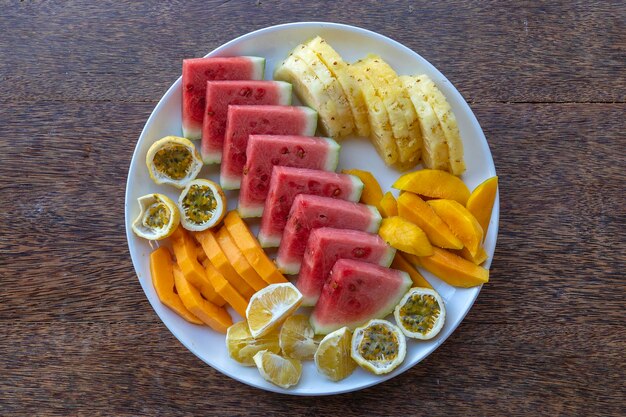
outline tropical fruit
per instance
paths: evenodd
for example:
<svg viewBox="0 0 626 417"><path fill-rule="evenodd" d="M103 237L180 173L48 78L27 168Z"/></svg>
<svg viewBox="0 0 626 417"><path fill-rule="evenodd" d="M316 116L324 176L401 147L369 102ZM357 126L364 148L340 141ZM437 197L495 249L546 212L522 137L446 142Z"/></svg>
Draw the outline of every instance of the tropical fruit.
<svg viewBox="0 0 626 417"><path fill-rule="evenodd" d="M349 376L353 372L357 365L351 357L351 346L352 332L346 326L325 336L320 343L318 348L314 356L315 363L318 371L333 381L339 381Z"/></svg>
<svg viewBox="0 0 626 417"><path fill-rule="evenodd" d="M309 107L298 106L238 105L231 105L228 111L226 133L224 139L222 160L220 172L220 183L224 189L239 189L245 165L247 161L246 152L249 135L258 134L293 135L311 136L315 133L316 127L317 113Z"/></svg>
<svg viewBox="0 0 626 417"><path fill-rule="evenodd" d="M228 105L287 105L291 104L292 91L291 84L277 81L236 80L238 81L208 81L206 89L206 102L202 134L202 157L205 163L220 163L222 154L223 142L226 129Z"/></svg>
<svg viewBox="0 0 626 417"><path fill-rule="evenodd" d="M444 325L446 313L444 302L438 293L432 289L415 287L410 289L400 301L394 310L394 315L397 325L407 337L423 340L427 340L436 336L440 331Z"/></svg>
<svg viewBox="0 0 626 417"><path fill-rule="evenodd" d="M432 254L432 246L427 236L422 229L413 223L398 216L392 216L382 220L379 234L387 243L398 250L420 256L427 256Z"/></svg>
<svg viewBox="0 0 626 417"><path fill-rule="evenodd" d="M302 360L308 360L312 359L319 345L319 339L316 338L315 333L310 324L308 316L301 314L293 315L287 318L281 327L279 337L279 342L281 350L286 357Z"/></svg>
<svg viewBox="0 0 626 417"><path fill-rule="evenodd" d="M208 259L202 263L205 269L208 279L215 290L241 317L245 317L248 302L246 298L240 294L212 264Z"/></svg>
<svg viewBox="0 0 626 417"><path fill-rule="evenodd" d="M151 240L158 240L163 239L171 235L177 228L180 222L180 214L177 206L170 198L165 195L156 193L146 195L138 198L138 203L140 207L140 213L133 222L131 228L136 235L143 238Z"/></svg>
<svg viewBox="0 0 626 417"><path fill-rule="evenodd" d="M245 366L255 366L253 356L260 351L267 351L275 353L279 353L280 351L278 330L256 338L252 337L248 325L245 321L241 321L234 324L228 328L226 336L226 345L229 356L236 361Z"/></svg>
<svg viewBox="0 0 626 417"><path fill-rule="evenodd" d="M279 246L292 204L297 195L302 194L315 195L355 202L359 200L363 184L358 178L350 175L314 170L290 168L275 166L273 170L263 216L258 237L262 247L275 247Z"/></svg>
<svg viewBox="0 0 626 417"><path fill-rule="evenodd" d="M374 233L378 230L381 219L380 215L374 207L352 202L331 198L304 194L300 194L294 199L287 224L284 230L276 261L280 270L287 274L296 274L299 270L311 230L320 227L332 227L359 230Z"/></svg>
<svg viewBox="0 0 626 417"><path fill-rule="evenodd" d="M445 199L455 200L464 206L470 196L469 190L462 180L455 176L445 171L428 169L424 169L403 175L391 186L399 190L408 191L428 198Z"/></svg>
<svg viewBox="0 0 626 417"><path fill-rule="evenodd" d="M344 169L341 173L357 176L361 180L364 185L360 200L360 202L366 204L374 206L380 210L379 204L383 196L382 188L371 172L357 169Z"/></svg>
<svg viewBox="0 0 626 417"><path fill-rule="evenodd" d="M167 136L157 141L150 146L146 156L146 162L149 174L152 180L157 184L169 184L182 189L190 181L196 178L202 167L202 159L194 144L189 139L173 136Z"/></svg>
<svg viewBox="0 0 626 417"><path fill-rule="evenodd" d="M216 234L216 238L221 248L232 266L241 278L243 278L246 283L256 291L266 287L267 283L256 271L248 261L243 253L236 244L233 238L226 227L221 227Z"/></svg>
<svg viewBox="0 0 626 417"><path fill-rule="evenodd" d="M311 323L317 334L326 334L344 326L355 328L371 319L384 317L390 313L398 302L411 286L412 280L406 272L394 270L366 262L349 259L339 259L333 267L324 285L318 301L311 315Z"/></svg>
<svg viewBox="0 0 626 417"><path fill-rule="evenodd" d="M375 374L385 374L390 372L402 363L406 355L406 340L404 335L398 327L388 321L375 319L370 321L365 325L354 330L351 343L351 355L355 362L365 369Z"/></svg>
<svg viewBox="0 0 626 417"><path fill-rule="evenodd" d="M246 317L251 334L255 338L266 334L279 327L279 325L299 307L302 301L302 294L290 283L282 283L280 284L273 284L255 293L251 299L246 312Z"/></svg>
<svg viewBox="0 0 626 417"><path fill-rule="evenodd" d="M380 201L379 205L381 205L379 209L383 217L390 217L398 215L398 211L397 202L393 194L389 191L384 194L384 195Z"/></svg>
<svg viewBox="0 0 626 417"><path fill-rule="evenodd" d="M265 58L240 56L241 57L217 57L185 59L182 66L182 128L184 137L193 140L200 139L202 134L202 126L205 109L206 91L207 81L216 80L262 80L264 75Z"/></svg>
<svg viewBox="0 0 626 417"><path fill-rule="evenodd" d="M355 230L330 228L324 227L312 230L309 237L300 271L296 285L303 295L303 306L313 306L317 301L328 276L333 266L338 259L353 259L377 264L386 267L390 266L396 251L385 243L383 239L377 235Z"/></svg>
<svg viewBox="0 0 626 417"><path fill-rule="evenodd" d="M474 216L478 221L482 228L485 236L486 236L490 221L498 187L498 177L494 176L486 180L474 189L466 203L466 207Z"/></svg>
<svg viewBox="0 0 626 417"><path fill-rule="evenodd" d="M453 200L441 199L436 200L429 200L428 203L439 217L447 224L452 232L460 239L464 246L464 249L467 249L472 258L477 258L483 239L483 229L475 218L464 206Z"/></svg>
<svg viewBox="0 0 626 417"><path fill-rule="evenodd" d="M218 184L206 179L196 179L189 182L182 191L178 200L178 205L181 215L181 223L184 228L191 231L202 231L213 227L221 221L225 214L227 205L225 196Z"/></svg>
<svg viewBox="0 0 626 417"><path fill-rule="evenodd" d="M269 351L263 350L255 354L253 359L262 377L269 382L286 389L298 383L302 372L302 364L298 359L285 358Z"/></svg>
<svg viewBox="0 0 626 417"><path fill-rule="evenodd" d="M476 265L472 262L439 248L434 248L433 255L426 257L419 257L419 262L421 266L434 275L451 285L459 287L470 287L484 284L489 281L489 270Z"/></svg>
<svg viewBox="0 0 626 417"><path fill-rule="evenodd" d="M409 260L406 259L405 254L396 251L396 255L391 265L391 268L407 272L411 278L413 282L412 287L433 288L430 284L422 275L412 264Z"/></svg>
<svg viewBox="0 0 626 417"><path fill-rule="evenodd" d="M243 171L238 209L242 217L261 217L268 195L273 166L283 166L318 170L335 171L338 162L339 146L333 139L300 136L256 135L250 135L248 142L248 146L246 151L247 161Z"/></svg>

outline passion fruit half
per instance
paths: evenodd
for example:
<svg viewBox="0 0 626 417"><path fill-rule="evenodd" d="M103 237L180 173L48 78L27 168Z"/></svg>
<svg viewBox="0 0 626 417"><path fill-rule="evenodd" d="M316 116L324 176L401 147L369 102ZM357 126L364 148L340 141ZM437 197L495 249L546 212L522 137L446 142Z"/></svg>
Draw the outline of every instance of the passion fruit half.
<svg viewBox="0 0 626 417"><path fill-rule="evenodd" d="M173 136L167 136L153 143L147 152L146 161L150 177L158 184L169 184L179 188L183 188L191 181L196 178L202 167L202 159L199 152L191 141L185 138Z"/></svg>
<svg viewBox="0 0 626 417"><path fill-rule="evenodd" d="M178 206L180 210L182 226L186 229L192 231L202 231L216 226L223 218L225 214L227 205L225 196L219 185L212 181L205 179L196 179L189 182L182 191L178 200Z"/></svg>

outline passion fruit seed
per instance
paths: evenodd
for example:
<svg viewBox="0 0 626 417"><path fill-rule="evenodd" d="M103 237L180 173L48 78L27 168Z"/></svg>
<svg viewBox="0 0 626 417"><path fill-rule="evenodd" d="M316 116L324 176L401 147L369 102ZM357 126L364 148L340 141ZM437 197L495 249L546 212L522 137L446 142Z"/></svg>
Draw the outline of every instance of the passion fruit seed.
<svg viewBox="0 0 626 417"><path fill-rule="evenodd" d="M170 178L177 180L183 179L187 174L192 164L193 158L190 149L180 144L170 144L157 151L153 159L156 170L164 174Z"/></svg>
<svg viewBox="0 0 626 417"><path fill-rule="evenodd" d="M161 229L167 225L169 221L171 214L170 210L164 203L160 201L156 201L147 208L145 216L142 220L142 224L146 227L156 229Z"/></svg>
<svg viewBox="0 0 626 417"><path fill-rule="evenodd" d="M217 202L212 190L209 187L192 184L183 201L183 207L189 219L195 223L203 223L208 221L213 217L213 213L217 206Z"/></svg>
<svg viewBox="0 0 626 417"><path fill-rule="evenodd" d="M439 304L433 295L415 293L410 298L400 309L400 314L402 325L411 331L424 334L430 332L435 324L435 322L440 315L441 311Z"/></svg>
<svg viewBox="0 0 626 417"><path fill-rule="evenodd" d="M398 354L397 347L399 343L397 336L386 326L378 324L375 324L370 326L364 333L358 349L362 357L366 360L372 362L387 362L394 359Z"/></svg>

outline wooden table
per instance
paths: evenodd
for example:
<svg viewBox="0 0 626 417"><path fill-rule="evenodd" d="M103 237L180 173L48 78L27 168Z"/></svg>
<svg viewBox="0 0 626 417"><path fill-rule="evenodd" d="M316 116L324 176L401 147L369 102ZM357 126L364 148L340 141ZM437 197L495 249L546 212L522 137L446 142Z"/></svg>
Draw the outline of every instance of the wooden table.
<svg viewBox="0 0 626 417"><path fill-rule="evenodd" d="M310 1L297 5L289 1L195 1L131 3L115 1L26 2L2 1L0 17L0 145L1 210L0 215L0 415L164 415L187 414L246 415L604 415L626 415L625 301L626 235L625 181L626 165L626 14L623 2L442 2ZM381 385L352 394L323 398L298 398L263 392L222 376L186 350L161 323L144 296L131 265L125 237L123 204L127 170L138 135L157 101L180 73L181 58L200 56L238 35L273 24L310 20L335 21L364 27L391 37L414 49L441 70L468 100L488 138L500 178L501 206L500 234L489 283L460 327L442 347L411 371Z"/></svg>

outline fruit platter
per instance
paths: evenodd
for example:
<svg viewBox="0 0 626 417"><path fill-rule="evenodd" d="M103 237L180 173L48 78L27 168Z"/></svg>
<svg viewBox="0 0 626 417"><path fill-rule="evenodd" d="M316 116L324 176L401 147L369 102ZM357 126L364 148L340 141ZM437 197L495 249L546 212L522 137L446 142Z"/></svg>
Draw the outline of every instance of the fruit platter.
<svg viewBox="0 0 626 417"><path fill-rule="evenodd" d="M294 23L267 28L242 36L201 57L190 57L182 61L182 75L167 91L150 116L138 140L129 171L125 205L125 220L131 258L141 285L151 305L168 329L195 355L222 374L261 389L296 395L325 395L352 391L378 384L416 365L445 341L467 314L483 285L490 281L489 270L497 239L499 208L497 177L487 142L468 104L445 77L417 53L388 38L364 29L332 23Z"/></svg>

